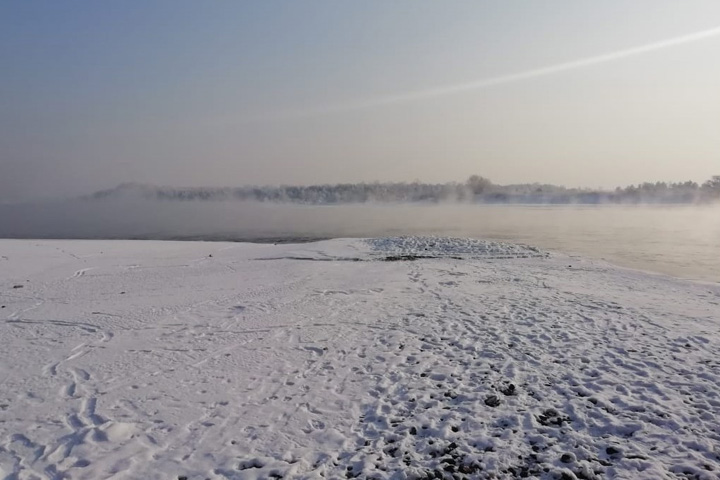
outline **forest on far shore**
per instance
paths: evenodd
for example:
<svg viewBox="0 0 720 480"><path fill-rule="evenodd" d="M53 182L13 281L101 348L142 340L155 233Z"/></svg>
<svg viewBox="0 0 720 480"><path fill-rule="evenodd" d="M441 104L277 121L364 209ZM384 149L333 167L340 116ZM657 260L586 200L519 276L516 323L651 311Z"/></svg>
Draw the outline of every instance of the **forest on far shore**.
<svg viewBox="0 0 720 480"><path fill-rule="evenodd" d="M503 203L518 204L629 204L650 203L673 204L708 203L720 200L720 174L701 184L691 181L674 183L658 182L619 187L611 191L577 188L535 183L527 184L499 185L482 176L473 175L464 182L436 183L406 182L380 183L354 183L299 186L253 186L217 188L209 187L166 187L133 183L127 183L83 197L87 200L122 198L140 198L148 200L177 201L246 201L305 204L335 204L381 202L457 202L499 204Z"/></svg>

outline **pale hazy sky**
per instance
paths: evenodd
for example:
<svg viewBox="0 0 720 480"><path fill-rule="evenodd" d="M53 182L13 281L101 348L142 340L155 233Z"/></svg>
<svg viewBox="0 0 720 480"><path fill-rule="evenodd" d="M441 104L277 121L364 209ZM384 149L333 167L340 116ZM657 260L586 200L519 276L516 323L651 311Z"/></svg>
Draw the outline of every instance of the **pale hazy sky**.
<svg viewBox="0 0 720 480"><path fill-rule="evenodd" d="M137 0L118 2L1 0L0 6L0 200L83 193L129 181L185 186L414 180L445 182L478 173L499 183L540 182L593 187L652 181L703 180L720 171L720 0L636 0L580 2L574 0L522 1L233 1ZM684 37L706 31L705 37Z"/></svg>

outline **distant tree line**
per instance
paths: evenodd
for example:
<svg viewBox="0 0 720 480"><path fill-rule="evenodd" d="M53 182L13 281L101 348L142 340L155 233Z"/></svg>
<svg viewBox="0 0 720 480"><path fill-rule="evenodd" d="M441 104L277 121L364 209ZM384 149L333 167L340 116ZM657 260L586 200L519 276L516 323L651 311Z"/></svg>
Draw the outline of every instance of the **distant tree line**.
<svg viewBox="0 0 720 480"><path fill-rule="evenodd" d="M619 187L612 191L573 188L539 183L508 185L496 185L485 177L474 175L462 183L455 182L440 184L414 182L380 183L364 183L300 186L259 186L216 188L185 188L163 187L135 184L123 184L115 188L97 192L84 198L91 199L138 197L147 199L173 201L219 201L228 200L319 205L376 202L388 203L423 202L427 203L448 202L536 204L665 203L669 204L714 202L720 200L720 174L701 184L691 181L676 183L657 182Z"/></svg>

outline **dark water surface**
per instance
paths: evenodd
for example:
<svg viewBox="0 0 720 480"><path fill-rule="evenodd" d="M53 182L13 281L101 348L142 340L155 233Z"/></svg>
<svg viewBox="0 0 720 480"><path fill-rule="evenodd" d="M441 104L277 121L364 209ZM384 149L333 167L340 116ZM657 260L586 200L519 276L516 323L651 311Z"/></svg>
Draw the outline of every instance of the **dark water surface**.
<svg viewBox="0 0 720 480"><path fill-rule="evenodd" d="M72 238L163 239L289 242L341 237L368 237L394 235L432 234L492 239L534 245L545 249L605 259L619 265L694 279L720 282L720 206L610 206L406 205L297 206L226 202L181 202L136 201L132 202L68 202L53 204L18 205L0 205L0 238Z"/></svg>

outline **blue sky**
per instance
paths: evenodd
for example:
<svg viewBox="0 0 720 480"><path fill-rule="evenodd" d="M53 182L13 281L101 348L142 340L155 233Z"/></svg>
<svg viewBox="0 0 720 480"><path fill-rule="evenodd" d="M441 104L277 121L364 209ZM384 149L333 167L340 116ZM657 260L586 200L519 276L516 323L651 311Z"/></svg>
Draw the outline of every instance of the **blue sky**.
<svg viewBox="0 0 720 480"><path fill-rule="evenodd" d="M143 1L108 2L64 1L0 1L0 189L0 199L81 193L127 181L183 185L225 185L396 180L449 181L480 173L502 183L535 181L584 186L611 186L646 180L700 180L720 172L720 146L715 138L720 119L720 36L583 68L496 86L445 95L429 95L387 105L374 105L380 99L527 71L640 46L720 26L720 2L655 0L586 2L552 0L541 2L308 1L237 2ZM342 107L368 103L367 109Z"/></svg>

